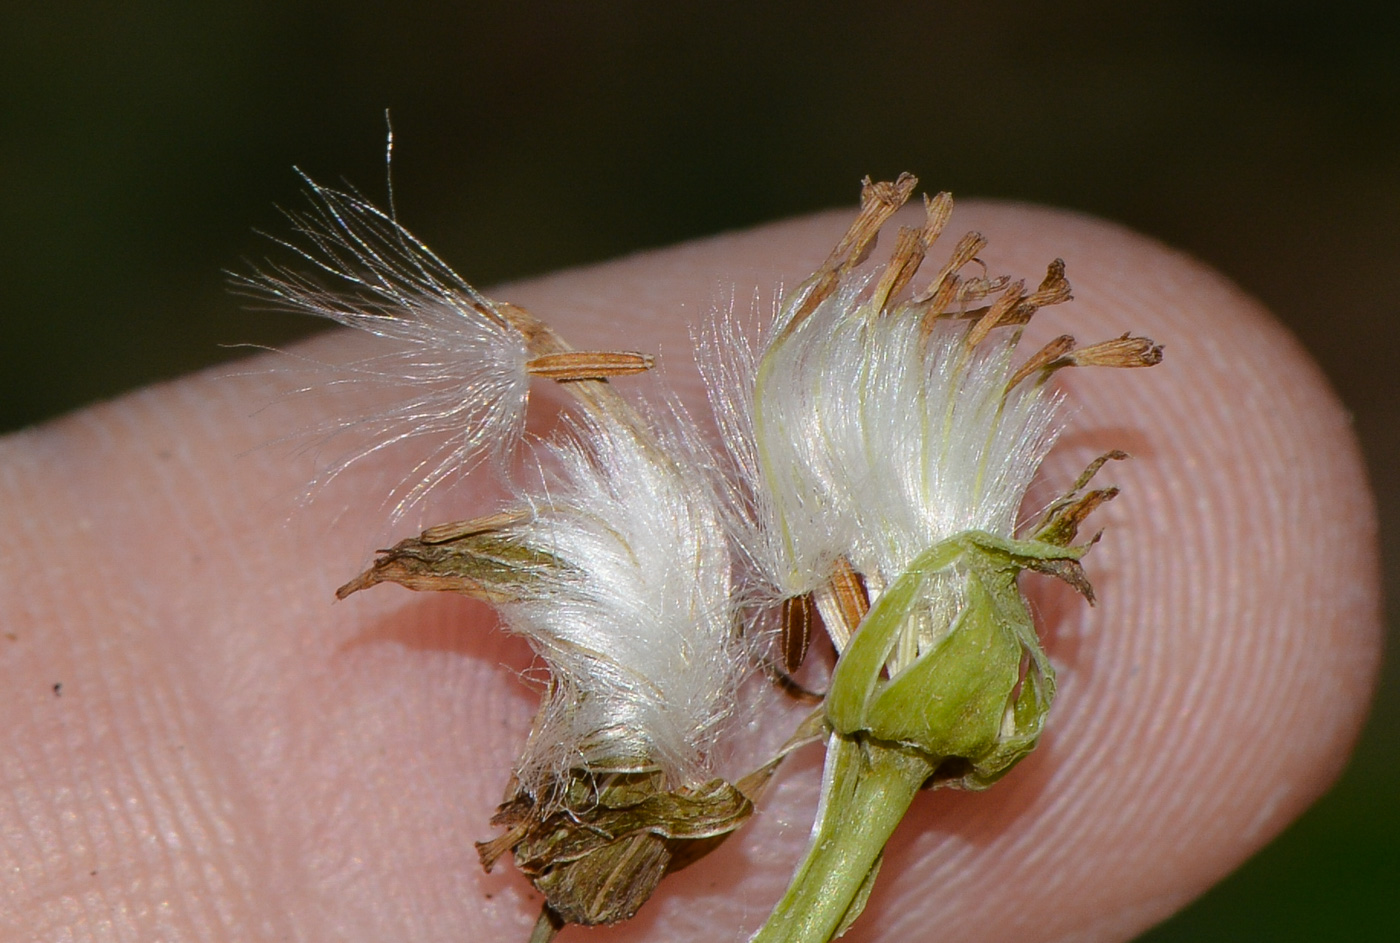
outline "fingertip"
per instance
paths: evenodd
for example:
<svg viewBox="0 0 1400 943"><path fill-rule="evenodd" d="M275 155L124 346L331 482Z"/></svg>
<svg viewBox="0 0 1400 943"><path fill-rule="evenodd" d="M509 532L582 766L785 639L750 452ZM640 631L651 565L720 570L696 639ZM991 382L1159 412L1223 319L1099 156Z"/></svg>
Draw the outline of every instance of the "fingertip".
<svg viewBox="0 0 1400 943"><path fill-rule="evenodd" d="M989 793L923 795L889 849L881 881L853 939L922 938L936 920L940 939L1124 939L1169 914L1245 859L1326 789L1339 770L1363 718L1378 663L1380 624L1375 511L1348 417L1307 355L1260 307L1205 265L1103 221L1036 207L962 203L948 230L980 229L991 241L983 256L991 269L1034 279L1054 257L1065 258L1076 301L1038 314L1027 342L1067 331L1090 343L1132 330L1165 345L1166 361L1148 370L1075 370L1062 377L1073 425L1042 473L1049 494L1073 479L1089 458L1115 447L1134 455L1103 473L1123 494L1094 517L1106 536L1086 561L1101 601L1095 610L1040 584L1032 591L1062 684L1043 748ZM257 409L275 397L257 379L204 376L139 395L84 419L140 470L122 479L161 481L160 500L115 492L105 531L142 538L161 551L159 575L181 592L159 598L169 639L191 636L184 611L202 613L199 663L224 706L249 699L241 731L302 727L299 738L335 745L337 770L383 754L370 784L357 784L367 823L378 806L401 808L422 827L372 837L410 875L420 839L453 868L451 892L484 893L507 879L479 879L464 836L443 834L469 817L458 808L468 787L483 824L529 712L523 692L499 698L509 679L492 647L464 669L451 642L463 613L417 600L418 614L395 622L436 626L429 646L406 636L378 637L345 655L343 640L394 603L327 614L322 603L375 545L355 529L383 512L370 500L391 470L366 462L337 483L346 510L331 534L276 536L307 471L264 447L317 418ZM704 397L690 361L690 330L717 305L763 306L820 262L850 215L842 210L495 289L492 295L525 305L578 345L660 351L673 382L702 414ZM708 861L670 880L635 926L685 940L756 927L806 840L818 764L801 761L786 771L756 820ZM519 930L538 904L513 891L471 920ZM457 735L488 740L496 762L478 762ZM113 587L131 585L130 554L108 566ZM366 900L397 880L372 868L365 872ZM150 471L168 458L156 448L175 435L178 470ZM82 472L95 481L126 465L88 461ZM404 698L426 667L437 673L418 701ZM361 343L342 335L317 342L330 348ZM289 810L307 798L277 793ZM169 538L176 529L199 553ZM231 681L218 665L242 666Z"/></svg>

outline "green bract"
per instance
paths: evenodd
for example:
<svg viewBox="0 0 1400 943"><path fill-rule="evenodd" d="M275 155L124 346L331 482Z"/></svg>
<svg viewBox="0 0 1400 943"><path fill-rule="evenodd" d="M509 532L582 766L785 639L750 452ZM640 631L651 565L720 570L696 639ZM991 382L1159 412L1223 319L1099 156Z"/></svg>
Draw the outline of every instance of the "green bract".
<svg viewBox="0 0 1400 943"><path fill-rule="evenodd" d="M837 735L874 738L917 750L936 766L956 759L960 786L979 789L991 784L1034 747L1054 694L1054 676L1016 582L1019 571L1042 561L1077 561L1085 550L1041 542L1007 540L974 530L950 539L928 550L880 597L849 644L835 670L827 700L827 719ZM962 571L964 606L942 639L908 665L889 665L891 653L924 597L924 586L930 574L955 567ZM1029 656L1029 668L1022 679L1023 656Z"/></svg>
<svg viewBox="0 0 1400 943"><path fill-rule="evenodd" d="M1023 569L1062 571L1071 582L1086 590L1077 562L1089 546L1067 546L1042 540L1013 540L971 530L937 544L924 553L879 596L838 661L826 700L826 717L831 731L820 815L807 853L783 899L754 941L758 943L825 941L843 933L863 908L879 868L884 845L919 790L933 783L979 790L993 784L1036 746L1055 693L1054 675L1016 581ZM902 634L911 631L921 608L928 605L926 586L931 575L950 571L962 580L964 606L938 642L906 665L890 662ZM1071 540L1075 529L1061 515L1042 531Z"/></svg>

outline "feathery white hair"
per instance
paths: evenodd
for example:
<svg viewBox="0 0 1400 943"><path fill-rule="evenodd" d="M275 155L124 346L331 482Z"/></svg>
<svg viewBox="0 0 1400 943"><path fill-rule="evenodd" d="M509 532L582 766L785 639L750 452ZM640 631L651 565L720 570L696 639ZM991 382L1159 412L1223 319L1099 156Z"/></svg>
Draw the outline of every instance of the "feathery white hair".
<svg viewBox="0 0 1400 943"><path fill-rule="evenodd" d="M316 268L311 275L271 261L250 275L233 275L236 289L287 310L321 317L374 335L386 342L375 355L329 368L336 376L327 386L382 385L402 392L397 402L373 414L334 421L316 430L321 438L351 431L364 443L323 471L317 483L325 483L365 457L407 440L425 438L431 446L391 496L396 520L437 485L467 472L484 458L500 456L522 434L528 387L526 341L490 300L471 286L395 219L356 194L323 187L304 175L310 210L284 212L297 234L289 239L273 239Z"/></svg>
<svg viewBox="0 0 1400 943"><path fill-rule="evenodd" d="M749 548L749 562L776 598L811 592L830 577L833 562L840 554L878 587L899 575L920 552L959 532L975 528L1010 537L1026 489L1058 433L1056 398L1038 384L1023 383L1007 393L1017 332L999 328L970 350L965 342L970 324L954 317L927 321L900 308L882 313L866 302L874 274L849 278L801 322L789 326L790 312L779 313L759 356L736 332L731 320L712 327L703 369L711 398L738 480L740 543Z"/></svg>
<svg viewBox="0 0 1400 943"><path fill-rule="evenodd" d="M589 406L565 434L535 447L545 482L539 491L523 496L531 513L498 535L559 563L533 572L525 598L497 604L510 628L530 641L550 669L545 701L516 774L521 784L542 796L572 769L661 769L676 785L700 782L747 661L734 641L729 550L705 451L687 416L675 405L644 418L618 401L615 408ZM321 432L353 431L368 443L323 473L327 481L358 460L402 441L428 436L435 449L413 469L396 494L396 519L434 487L487 459L500 460L522 434L529 379L527 341L503 309L467 283L395 219L354 193L325 188L305 177L311 209L286 213L297 236L276 240L316 268L311 276L276 263L234 280L247 293L375 335L386 342L382 353L333 368L343 374L329 385L380 384L405 390L399 402L374 415L335 423Z"/></svg>
<svg viewBox="0 0 1400 943"><path fill-rule="evenodd" d="M693 432L674 418L659 423L658 442L644 441L635 430L610 417L589 416L569 435L546 445L550 457L547 489L531 498L534 516L502 534L561 563L523 599L500 606L510 629L528 638L548 665L551 676L544 706L516 775L531 793L575 768L606 770L660 768L674 785L702 782L711 750L731 709L745 656L736 643L730 599L730 557L713 487L706 475Z"/></svg>

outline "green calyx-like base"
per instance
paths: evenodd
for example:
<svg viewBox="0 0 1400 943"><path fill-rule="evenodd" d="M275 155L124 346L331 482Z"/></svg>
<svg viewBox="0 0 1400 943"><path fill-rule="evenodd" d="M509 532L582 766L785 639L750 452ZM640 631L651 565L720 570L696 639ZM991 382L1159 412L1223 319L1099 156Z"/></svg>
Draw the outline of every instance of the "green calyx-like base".
<svg viewBox="0 0 1400 943"><path fill-rule="evenodd" d="M919 790L931 784L982 790L996 781L1036 746L1055 692L1054 675L1016 580L1028 568L1054 575L1090 594L1079 561L1088 546L1069 546L1077 519L1066 526L1064 510L1038 529L1033 540L1013 540L978 531L961 533L927 550L885 589L839 657L827 696L826 719L831 730L819 814L810 846L789 887L753 943L824 943L845 931L862 910L878 871L884 847ZM907 663L891 663L900 640L920 610L927 608L929 577L948 570L958 575L963 603L957 617L935 641Z"/></svg>
<svg viewBox="0 0 1400 943"><path fill-rule="evenodd" d="M1012 540L974 531L949 538L919 556L885 591L864 620L835 668L827 700L827 719L834 732L847 736L864 735L919 751L939 764L958 759L964 768L956 783L965 788L986 788L1035 747L1054 694L1054 673L1035 633L1034 624L1016 582L1022 569L1050 570L1075 582L1084 549L1031 540ZM955 566L962 571L964 603L960 613L937 642L888 677L890 655L922 601L927 577Z"/></svg>

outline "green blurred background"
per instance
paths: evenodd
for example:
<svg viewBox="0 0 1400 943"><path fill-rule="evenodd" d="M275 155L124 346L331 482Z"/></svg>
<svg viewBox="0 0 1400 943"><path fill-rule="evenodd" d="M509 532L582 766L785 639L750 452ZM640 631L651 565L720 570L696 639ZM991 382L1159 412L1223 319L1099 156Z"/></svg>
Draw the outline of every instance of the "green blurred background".
<svg viewBox="0 0 1400 943"><path fill-rule="evenodd" d="M127 389L238 355L225 342L283 343L318 326L282 315L248 312L226 290L221 270L265 254L254 228L280 229L274 203L298 205L293 162L328 184L344 177L374 195L383 194L383 109L393 109L397 210L419 235L481 285L853 201L856 180L911 169L954 193L1046 202L1116 219L1207 259L1271 307L1316 355L1354 415L1381 500L1389 586L1396 586L1400 482L1400 4L1341 2L816 3L758 4L361 2L62 0L0 7L0 431L16 428ZM1400 939L1394 894L1400 885L1400 666L1391 658L1373 718L1351 768L1336 790L1260 856L1145 941Z"/></svg>

